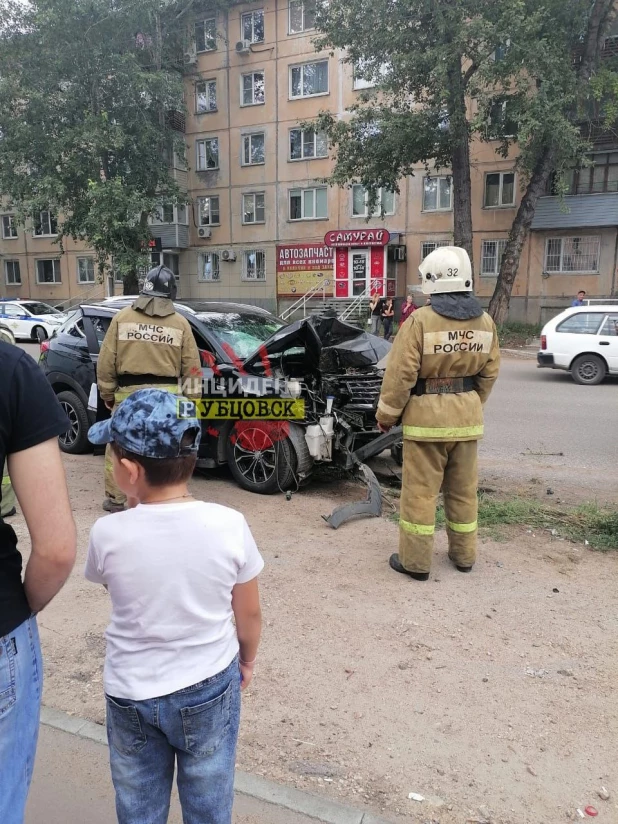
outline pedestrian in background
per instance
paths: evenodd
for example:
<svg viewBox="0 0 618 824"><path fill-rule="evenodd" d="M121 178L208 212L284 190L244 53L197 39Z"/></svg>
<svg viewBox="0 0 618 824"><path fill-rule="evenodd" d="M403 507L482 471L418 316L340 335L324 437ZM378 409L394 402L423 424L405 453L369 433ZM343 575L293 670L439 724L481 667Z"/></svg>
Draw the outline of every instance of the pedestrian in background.
<svg viewBox="0 0 618 824"><path fill-rule="evenodd" d="M395 311L394 312L393 298L388 298L382 312L382 318L384 329L384 339L388 341L391 337Z"/></svg>
<svg viewBox="0 0 618 824"><path fill-rule="evenodd" d="M580 290L577 294L577 297L573 301L571 305L573 307L584 306L584 300L586 296L586 292L584 290Z"/></svg>
<svg viewBox="0 0 618 824"><path fill-rule="evenodd" d="M57 437L70 429L70 424L46 378L36 363L19 348L0 341L0 465L7 463L15 493L26 522L31 544L31 551L22 583L22 562L14 529L0 518L0 823L5 824L23 824L25 806L34 764L38 735L43 672L36 616L57 594L70 574L76 554L76 535ZM3 495L8 485L2 484Z"/></svg>
<svg viewBox="0 0 618 824"><path fill-rule="evenodd" d="M377 292L371 297L370 303L371 325L371 333L375 335L379 335L379 330L382 311L384 303L383 299L382 299Z"/></svg>
<svg viewBox="0 0 618 824"><path fill-rule="evenodd" d="M188 320L176 312L173 302L177 291L175 276L166 266L157 266L148 273L141 289L141 294L133 303L114 316L103 341L97 364L97 381L101 398L110 410L136 390L148 386L159 386L178 392L178 380L196 382L195 399L201 398L201 363L198 349ZM105 455L105 498L102 509L109 512L121 511L127 503L126 497L114 482L111 451L108 446Z"/></svg>
<svg viewBox="0 0 618 824"><path fill-rule="evenodd" d="M106 586L111 597L112 613L108 629L104 681L111 769L119 824L150 824L167 821L175 766L184 824L231 824L235 759L240 713L240 691L251 683L262 628L257 577L264 565L243 514L226 507L195 500L186 487L195 466L201 432L194 403L160 389L140 389L119 404L110 419L93 425L88 436L94 444L111 444L115 482L128 498L140 501L136 507L98 520L92 528L85 571L86 579Z"/></svg>
<svg viewBox="0 0 618 824"><path fill-rule="evenodd" d="M401 316L400 325L402 325L413 312L417 310L418 307L414 304L413 300L413 296L411 294L407 294L405 302L402 307L401 312Z"/></svg>

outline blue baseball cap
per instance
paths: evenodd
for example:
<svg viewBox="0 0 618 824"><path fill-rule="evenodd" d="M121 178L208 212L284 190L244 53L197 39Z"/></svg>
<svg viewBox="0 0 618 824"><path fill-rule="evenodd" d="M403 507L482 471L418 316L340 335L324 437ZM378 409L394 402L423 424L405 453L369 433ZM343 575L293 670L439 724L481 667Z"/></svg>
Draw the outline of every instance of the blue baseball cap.
<svg viewBox="0 0 618 824"><path fill-rule="evenodd" d="M134 392L119 404L109 419L95 424L89 429L88 438L92 444L101 445L113 442L127 451L143 457L164 459L197 454L201 435L200 423L196 416L196 406L194 402L165 390L153 388L145 388ZM188 432L193 434L193 439L189 446L182 446L183 437Z"/></svg>

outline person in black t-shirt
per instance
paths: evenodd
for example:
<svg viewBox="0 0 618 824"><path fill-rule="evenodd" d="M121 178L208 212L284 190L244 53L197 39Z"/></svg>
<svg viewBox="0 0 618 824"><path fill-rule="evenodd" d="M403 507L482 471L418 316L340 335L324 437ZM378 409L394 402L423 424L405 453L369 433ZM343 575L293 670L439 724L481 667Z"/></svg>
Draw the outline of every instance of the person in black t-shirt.
<svg viewBox="0 0 618 824"><path fill-rule="evenodd" d="M10 477L31 538L31 552L22 583L22 562L13 528L0 517L0 823L5 824L22 824L37 743L42 683L41 654L35 615L51 601L69 576L75 560L76 536L57 438L68 429L69 423L43 373L32 359L17 347L0 341L0 467L7 458Z"/></svg>

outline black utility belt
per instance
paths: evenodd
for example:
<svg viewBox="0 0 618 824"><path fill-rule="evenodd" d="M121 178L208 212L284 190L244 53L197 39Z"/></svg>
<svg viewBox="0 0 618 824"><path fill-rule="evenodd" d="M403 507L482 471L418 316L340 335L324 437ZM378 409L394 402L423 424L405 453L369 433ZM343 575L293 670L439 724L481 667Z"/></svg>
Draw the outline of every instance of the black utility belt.
<svg viewBox="0 0 618 824"><path fill-rule="evenodd" d="M153 375L134 375L125 374L117 376L117 383L119 387L124 387L136 385L170 385L178 380L178 376L169 377L165 377Z"/></svg>
<svg viewBox="0 0 618 824"><path fill-rule="evenodd" d="M476 388L474 377L454 377L452 378L437 378L419 379L412 390L411 394L418 396L429 394L453 394L474 391Z"/></svg>

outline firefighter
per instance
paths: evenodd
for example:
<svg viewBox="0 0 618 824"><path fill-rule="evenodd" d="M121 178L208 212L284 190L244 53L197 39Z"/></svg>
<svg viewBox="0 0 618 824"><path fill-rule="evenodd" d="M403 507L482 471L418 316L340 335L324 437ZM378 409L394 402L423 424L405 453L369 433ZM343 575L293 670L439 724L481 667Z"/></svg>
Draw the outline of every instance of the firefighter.
<svg viewBox="0 0 618 824"><path fill-rule="evenodd" d="M182 393L194 399L201 398L201 365L199 351L189 323L184 317L176 312L173 303L176 296L176 281L172 271L161 264L148 272L137 299L114 316L102 344L97 365L97 383L102 400L110 410L135 391L147 387L157 387L173 392L179 392L178 381L191 382L191 391L185 385ZM113 476L111 451L108 445L105 455L105 498L103 509L109 512L121 511L127 502L126 498L116 485Z"/></svg>
<svg viewBox="0 0 618 824"><path fill-rule="evenodd" d="M415 311L400 328L390 353L377 410L378 427L385 433L402 418L404 443L399 552L390 557L390 568L421 581L428 580L432 556L437 498L442 488L444 498L449 558L460 572L469 572L475 563L477 547L477 441L483 436L483 407L498 375L500 354L496 325L472 294L473 282L470 260L466 251L457 247L442 247L427 255L420 267L423 294L430 296L431 303Z"/></svg>

